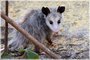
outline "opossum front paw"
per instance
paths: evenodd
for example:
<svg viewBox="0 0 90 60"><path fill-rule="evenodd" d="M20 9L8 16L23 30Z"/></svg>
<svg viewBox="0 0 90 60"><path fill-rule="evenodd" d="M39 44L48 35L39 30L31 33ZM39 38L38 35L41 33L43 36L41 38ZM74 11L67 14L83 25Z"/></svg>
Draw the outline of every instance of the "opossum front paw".
<svg viewBox="0 0 90 60"><path fill-rule="evenodd" d="M48 45L52 45L53 43L50 39L48 42Z"/></svg>
<svg viewBox="0 0 90 60"><path fill-rule="evenodd" d="M54 42L51 41L49 42L48 43L49 46L54 46Z"/></svg>
<svg viewBox="0 0 90 60"><path fill-rule="evenodd" d="M39 54L40 54L40 50L36 45L34 51Z"/></svg>

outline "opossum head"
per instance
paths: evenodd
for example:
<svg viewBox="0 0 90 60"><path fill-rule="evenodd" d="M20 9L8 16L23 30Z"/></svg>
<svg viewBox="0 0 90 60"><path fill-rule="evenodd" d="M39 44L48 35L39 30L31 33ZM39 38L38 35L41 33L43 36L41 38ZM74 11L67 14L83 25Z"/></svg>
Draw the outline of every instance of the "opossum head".
<svg viewBox="0 0 90 60"><path fill-rule="evenodd" d="M65 11L65 7L64 6L60 6L54 11L49 11L51 10L47 7L42 7L42 13L44 14L46 23L49 28L54 32L59 32L60 31L60 27L63 19L63 12Z"/></svg>

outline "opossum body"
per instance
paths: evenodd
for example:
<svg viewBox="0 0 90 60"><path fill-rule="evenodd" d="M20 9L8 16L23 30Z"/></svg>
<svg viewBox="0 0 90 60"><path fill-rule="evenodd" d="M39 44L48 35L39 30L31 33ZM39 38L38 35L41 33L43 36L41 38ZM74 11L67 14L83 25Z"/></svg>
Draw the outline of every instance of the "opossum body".
<svg viewBox="0 0 90 60"><path fill-rule="evenodd" d="M21 24L20 24L23 29L24 29L29 33L40 42L43 43L43 40L47 40L51 45L52 43L52 42L50 38L50 37L53 31L54 32L58 32L60 29L59 30L62 18L62 13L64 12L65 8L64 6L59 6L58 9L55 10L54 8L53 10L51 9L53 11L50 11L48 7L42 7L42 9L40 10L33 10L29 13L26 15L24 20L26 20ZM27 48L28 47L30 43L29 43L28 39L25 38L20 32L16 31L16 35L15 36L9 43L9 49L12 51L17 50L21 48ZM36 49L37 51L37 48Z"/></svg>

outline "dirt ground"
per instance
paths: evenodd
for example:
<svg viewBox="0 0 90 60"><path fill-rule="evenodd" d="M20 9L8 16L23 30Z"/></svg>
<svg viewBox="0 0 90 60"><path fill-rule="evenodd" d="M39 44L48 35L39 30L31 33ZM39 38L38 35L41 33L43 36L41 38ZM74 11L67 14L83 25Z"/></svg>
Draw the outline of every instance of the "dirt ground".
<svg viewBox="0 0 90 60"><path fill-rule="evenodd" d="M57 54L59 54L63 60L63 58L66 59L88 59L89 57L89 2L87 1L51 1L53 2L49 1L25 1L27 2L23 1L10 1L9 4L9 17L16 21L17 22L21 22L21 20L25 14L27 10L30 11L28 10L42 8L44 6L53 7L57 7L63 5L66 7L64 14L64 17L63 24L60 31L60 35L56 37L53 37L52 41L54 42L54 46L49 46L46 44L47 47ZM3 0L1 4L1 8L3 11L5 6ZM1 21L1 23L0 27L4 25L4 21Z"/></svg>

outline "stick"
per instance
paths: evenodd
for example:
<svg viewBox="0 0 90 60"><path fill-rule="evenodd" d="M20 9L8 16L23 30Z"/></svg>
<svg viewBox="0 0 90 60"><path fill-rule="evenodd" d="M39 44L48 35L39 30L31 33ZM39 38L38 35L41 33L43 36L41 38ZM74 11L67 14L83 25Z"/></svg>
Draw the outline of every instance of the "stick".
<svg viewBox="0 0 90 60"><path fill-rule="evenodd" d="M39 42L37 41L39 40L37 40L33 37L26 31L18 25L11 19L8 17L2 12L0 13L2 14L0 14L2 18L10 24L20 32L27 38L28 38L30 42L31 42L38 47L49 55L53 58L58 59L61 57L57 55L51 51L42 44Z"/></svg>
<svg viewBox="0 0 90 60"><path fill-rule="evenodd" d="M8 46L7 48L8 40L8 22L5 21L5 41L4 45L5 43L5 47L4 51L7 52L8 52ZM8 1L5 1L6 5L5 10L6 10L6 14L8 17Z"/></svg>

